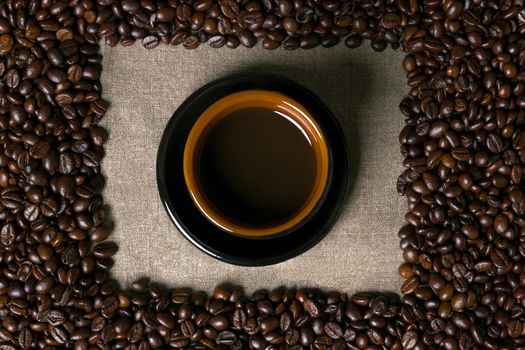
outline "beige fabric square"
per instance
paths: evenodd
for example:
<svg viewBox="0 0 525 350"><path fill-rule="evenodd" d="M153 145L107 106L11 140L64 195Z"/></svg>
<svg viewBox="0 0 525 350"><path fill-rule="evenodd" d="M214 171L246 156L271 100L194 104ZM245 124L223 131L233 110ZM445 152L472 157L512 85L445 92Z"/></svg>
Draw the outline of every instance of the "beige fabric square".
<svg viewBox="0 0 525 350"><path fill-rule="evenodd" d="M149 276L152 280L172 287L187 286L208 291L220 283L240 284L249 292L259 288L271 288L279 286L312 286L330 290L335 289L351 293L364 290L398 291L401 281L396 272L402 258L397 233L402 224L406 206L405 200L397 195L395 187L397 177L402 170L398 136L403 124L403 117L398 108L399 103L408 90L401 67L403 53L388 51L377 54L367 47L351 50L343 47L290 52L283 50L268 52L261 49L212 49L205 46L191 52L179 47L162 46L150 51L136 45L132 47L103 48L103 96L112 103L103 123L111 132L102 169L108 180L104 195L115 222L115 229L111 238L120 245L113 273L124 287L137 278ZM332 230L322 242L302 255L277 265L253 268L233 266L211 258L185 240L168 218L158 196L155 172L156 153L165 124L184 99L202 85L230 73L253 69L281 74L299 82L318 94L341 121L352 150L353 188L343 214Z"/></svg>

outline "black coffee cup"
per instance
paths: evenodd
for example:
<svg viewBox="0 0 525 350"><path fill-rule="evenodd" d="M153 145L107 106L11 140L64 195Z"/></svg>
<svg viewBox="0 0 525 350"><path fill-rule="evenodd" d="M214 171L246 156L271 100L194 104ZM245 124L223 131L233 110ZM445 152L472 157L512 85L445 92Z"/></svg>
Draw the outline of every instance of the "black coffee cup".
<svg viewBox="0 0 525 350"><path fill-rule="evenodd" d="M264 265L276 263L288 259L305 251L317 243L326 235L337 219L347 196L349 185L349 154L343 132L337 120L327 107L311 92L298 84L280 76L255 73L246 73L233 75L210 83L193 93L177 110L167 125L160 144L157 161L157 179L160 196L169 216L183 235L201 250L214 257L229 263L243 265ZM326 180L323 184L321 194L307 214L297 222L284 229L273 232L269 235L258 235L236 234L209 219L192 192L198 183L188 184L188 174L184 170L184 155L188 145L188 138L201 117L212 105L235 94L245 93L249 95L256 91L262 91L272 95L282 96L298 104L312 117L324 137L322 144L326 149ZM190 163L191 157L186 159L186 171Z"/></svg>

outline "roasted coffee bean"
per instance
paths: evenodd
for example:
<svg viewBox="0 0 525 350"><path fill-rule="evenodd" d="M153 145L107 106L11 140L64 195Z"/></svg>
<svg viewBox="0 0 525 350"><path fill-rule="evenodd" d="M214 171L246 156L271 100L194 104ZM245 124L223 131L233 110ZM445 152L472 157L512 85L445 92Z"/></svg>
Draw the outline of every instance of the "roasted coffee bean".
<svg viewBox="0 0 525 350"><path fill-rule="evenodd" d="M335 322L329 322L325 324L324 329L325 333L331 338L334 339L338 339L342 337L343 335L343 330L340 324L339 324Z"/></svg>
<svg viewBox="0 0 525 350"><path fill-rule="evenodd" d="M144 47L148 49L152 49L156 47L160 44L160 41L158 37L154 35L150 35L152 36L148 36L142 39L142 43Z"/></svg>
<svg viewBox="0 0 525 350"><path fill-rule="evenodd" d="M380 24L386 29L392 30L398 28L401 24L401 17L396 13L387 13L382 16Z"/></svg>
<svg viewBox="0 0 525 350"><path fill-rule="evenodd" d="M0 35L0 53L5 54L7 54L13 49L14 45L14 41L12 37L8 34L4 34Z"/></svg>
<svg viewBox="0 0 525 350"><path fill-rule="evenodd" d="M304 6L299 9L296 14L295 18L298 23L305 23L309 22L313 19L314 13L313 9L309 8L311 7Z"/></svg>
<svg viewBox="0 0 525 350"><path fill-rule="evenodd" d="M347 37L345 41L345 45L349 48L356 48L360 46L361 46L362 42L362 37L361 37L357 35L351 35Z"/></svg>
<svg viewBox="0 0 525 350"><path fill-rule="evenodd" d="M403 348L408 349L410 349L415 348L418 342L418 336L416 332L414 331L408 331L403 335L402 340L402 344Z"/></svg>
<svg viewBox="0 0 525 350"><path fill-rule="evenodd" d="M223 331L227 329L229 324L228 320L225 316L221 315L217 315L212 317L211 317L208 322L214 328L219 331Z"/></svg>
<svg viewBox="0 0 525 350"><path fill-rule="evenodd" d="M285 50L295 50L299 48L299 40L298 38L290 37L288 38L287 38L283 41L282 46Z"/></svg>
<svg viewBox="0 0 525 350"><path fill-rule="evenodd" d="M116 254L118 248L116 244L111 242L106 242L98 244L94 249L93 252L96 257L101 258L109 258Z"/></svg>
<svg viewBox="0 0 525 350"><path fill-rule="evenodd" d="M30 347L33 341L33 335L31 331L27 328L23 328L19 333L18 338L18 344L19 344L21 348L26 349Z"/></svg>
<svg viewBox="0 0 525 350"><path fill-rule="evenodd" d="M228 18L232 19L236 17L239 13L240 9L239 10L239 6L235 1L231 0L220 0L219 3L220 8L222 13Z"/></svg>
<svg viewBox="0 0 525 350"><path fill-rule="evenodd" d="M226 43L226 39L223 35L217 34L218 35L213 35L208 39L208 43L211 47L215 48L219 48L225 45Z"/></svg>
<svg viewBox="0 0 525 350"><path fill-rule="evenodd" d="M321 311L319 306L316 301L315 301L311 299L306 299L303 303L303 305L304 309L308 312L311 317L314 318L318 317Z"/></svg>
<svg viewBox="0 0 525 350"><path fill-rule="evenodd" d="M190 35L186 37L183 43L184 48L189 49L195 49L200 45L200 41L198 37L194 35Z"/></svg>
<svg viewBox="0 0 525 350"><path fill-rule="evenodd" d="M266 38L262 40L262 47L267 50L273 50L277 49L280 45L281 44L277 41Z"/></svg>
<svg viewBox="0 0 525 350"><path fill-rule="evenodd" d="M240 32L238 36L239 42L244 46L248 48L249 48L253 47L256 43L256 40L252 33L246 30L244 30Z"/></svg>

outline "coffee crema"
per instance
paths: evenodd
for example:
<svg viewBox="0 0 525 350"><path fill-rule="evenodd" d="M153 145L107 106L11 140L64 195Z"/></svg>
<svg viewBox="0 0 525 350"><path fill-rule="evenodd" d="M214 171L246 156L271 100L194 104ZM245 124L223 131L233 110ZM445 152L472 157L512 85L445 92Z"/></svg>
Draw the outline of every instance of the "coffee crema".
<svg viewBox="0 0 525 350"><path fill-rule="evenodd" d="M204 141L199 159L198 178L205 196L215 209L230 220L246 225L267 225L284 221L298 211L308 198L313 188L316 175L316 160L309 137L293 119L279 111L266 108L244 108L233 112L223 117L212 129Z"/></svg>

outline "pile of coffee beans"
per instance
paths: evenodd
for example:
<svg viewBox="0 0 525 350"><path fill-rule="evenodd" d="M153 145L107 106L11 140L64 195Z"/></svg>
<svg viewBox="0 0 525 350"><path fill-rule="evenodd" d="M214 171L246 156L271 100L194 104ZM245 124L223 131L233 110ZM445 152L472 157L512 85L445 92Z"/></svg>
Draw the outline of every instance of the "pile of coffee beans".
<svg viewBox="0 0 525 350"><path fill-rule="evenodd" d="M5 0L0 3L0 350L36 348L111 349L145 350L153 348L226 349L525 349L525 181L525 0L156 0ZM403 62L411 92L399 105L407 121L399 137L406 170L397 181L398 192L408 199L407 225L399 231L404 262L400 267L402 300L392 295L324 293L316 289L258 291L247 297L240 288L216 288L210 295L185 289L167 290L141 280L127 290L123 290L109 273L118 247L107 240L111 231L100 194L105 182L99 172L107 134L98 124L109 104L101 98L99 40L109 45L132 45L136 40L149 49L162 43L193 49L205 43L215 48L262 45L263 49L330 47L342 41L349 48L359 47L366 38L375 51L401 47L407 54Z"/></svg>
<svg viewBox="0 0 525 350"><path fill-rule="evenodd" d="M91 34L101 36L110 47L120 43L125 46L130 45L139 40L143 46L150 49L158 46L161 42L172 45L181 45L187 49L194 49L205 43L214 48L224 47L235 48L240 45L250 48L260 41L265 49L272 50L281 46L288 50L293 50L299 48L308 49L318 46L331 47L344 40L346 45L351 48L360 46L363 39L370 39L372 47L378 51L384 50L389 43L393 48L399 47L403 17L395 4L385 4L381 1L350 1L342 2L335 0L253 0L247 1L225 0L191 0L187 1L173 0L162 1L144 0L126 0L120 1L102 0L98 2L103 6L94 20L92 34L88 23L87 29Z"/></svg>
<svg viewBox="0 0 525 350"><path fill-rule="evenodd" d="M408 199L409 211L405 217L407 224L399 233L405 262L398 271L406 279L401 288L404 295L400 316L409 325L403 337L403 344L408 349L434 346L449 349L485 348L490 349L525 348L525 184L524 180L525 142L525 1L442 1L426 1L422 11L412 16L405 12L408 18L401 43L407 54L403 62L410 88L409 96L402 101L400 107L406 118L406 125L399 136L406 170L398 179L398 191Z"/></svg>

